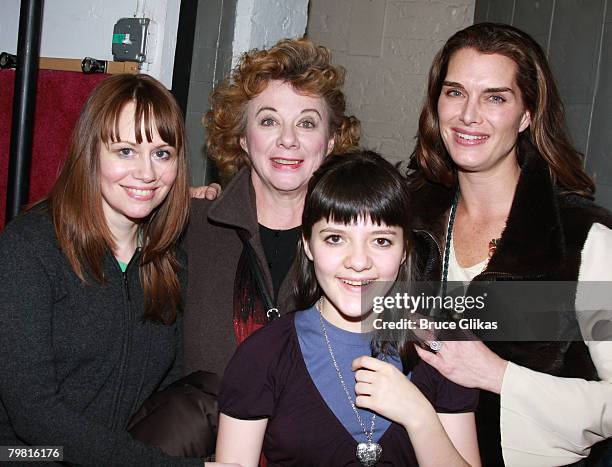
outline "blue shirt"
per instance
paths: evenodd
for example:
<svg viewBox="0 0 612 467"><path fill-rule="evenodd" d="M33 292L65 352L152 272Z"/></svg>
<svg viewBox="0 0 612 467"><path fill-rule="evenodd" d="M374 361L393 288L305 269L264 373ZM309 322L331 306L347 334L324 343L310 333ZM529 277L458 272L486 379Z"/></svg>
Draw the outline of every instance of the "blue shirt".
<svg viewBox="0 0 612 467"><path fill-rule="evenodd" d="M345 393L333 364L320 324L320 314L316 307L295 313L295 323L299 344L308 372L324 401L347 430L358 442L368 442L363 429L359 423ZM370 356L372 333L355 333L341 329L324 320L326 330L337 363L339 367L348 390L354 402L356 397L354 373L351 369L351 363L355 358L365 355ZM377 414L372 441L377 442L390 425L390 421ZM369 434L373 412L368 410L357 408L365 428ZM395 354L389 356L385 359L401 370L402 366L399 356Z"/></svg>

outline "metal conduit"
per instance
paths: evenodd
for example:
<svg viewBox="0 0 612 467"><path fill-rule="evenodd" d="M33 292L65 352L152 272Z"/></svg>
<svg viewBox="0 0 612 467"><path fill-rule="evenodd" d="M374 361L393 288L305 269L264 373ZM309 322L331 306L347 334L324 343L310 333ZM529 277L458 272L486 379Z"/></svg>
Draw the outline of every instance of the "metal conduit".
<svg viewBox="0 0 612 467"><path fill-rule="evenodd" d="M17 55L18 61L16 70L13 103L12 123L8 175L5 222L7 223L18 214L21 208L28 200L33 134L33 126L36 98L37 73L44 0L21 0L19 26Z"/></svg>

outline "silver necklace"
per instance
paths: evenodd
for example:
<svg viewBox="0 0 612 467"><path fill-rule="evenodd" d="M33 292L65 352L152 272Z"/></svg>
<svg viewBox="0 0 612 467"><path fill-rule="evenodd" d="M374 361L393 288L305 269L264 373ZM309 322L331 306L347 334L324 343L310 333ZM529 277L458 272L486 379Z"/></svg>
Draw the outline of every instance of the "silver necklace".
<svg viewBox="0 0 612 467"><path fill-rule="evenodd" d="M365 467L369 467L376 464L382 453L382 448L380 444L371 441L375 427L376 414L372 415L370 431L367 431L351 395L346 385L340 369L335 358L333 350L326 329L322 312L322 300L320 300L317 307L318 308L321 328L324 338L326 342L330 357L337 374L342 387L346 395L350 405L368 441L359 443L356 451L356 455L359 460Z"/></svg>

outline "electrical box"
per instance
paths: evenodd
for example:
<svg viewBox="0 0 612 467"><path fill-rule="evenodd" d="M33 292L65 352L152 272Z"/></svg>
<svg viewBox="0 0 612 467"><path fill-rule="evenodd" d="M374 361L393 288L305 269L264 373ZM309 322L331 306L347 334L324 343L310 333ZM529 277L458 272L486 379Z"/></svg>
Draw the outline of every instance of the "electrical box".
<svg viewBox="0 0 612 467"><path fill-rule="evenodd" d="M120 18L114 26L112 45L112 53L115 61L133 61L141 63L146 61L147 58L146 53L149 28L151 21L149 18Z"/></svg>

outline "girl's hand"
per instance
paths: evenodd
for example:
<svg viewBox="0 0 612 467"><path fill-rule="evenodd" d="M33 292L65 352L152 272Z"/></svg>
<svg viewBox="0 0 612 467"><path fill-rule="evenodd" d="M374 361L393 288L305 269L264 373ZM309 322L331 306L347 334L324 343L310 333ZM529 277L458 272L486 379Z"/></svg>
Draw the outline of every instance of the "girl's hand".
<svg viewBox="0 0 612 467"><path fill-rule="evenodd" d="M352 368L355 373L356 406L373 411L404 426L408 432L416 429L434 420L438 422L437 415L434 409L426 398L414 384L399 370L393 365L368 356L362 356L352 361Z"/></svg>
<svg viewBox="0 0 612 467"><path fill-rule="evenodd" d="M480 341L443 341L440 350L436 353L429 352L415 345L416 350L421 359L433 367L449 380L465 387L478 388L500 394L504 375L508 362L497 355Z"/></svg>
<svg viewBox="0 0 612 467"><path fill-rule="evenodd" d="M190 187L190 197L194 198L214 200L219 196L222 190L221 186L217 183L213 183L208 186Z"/></svg>

